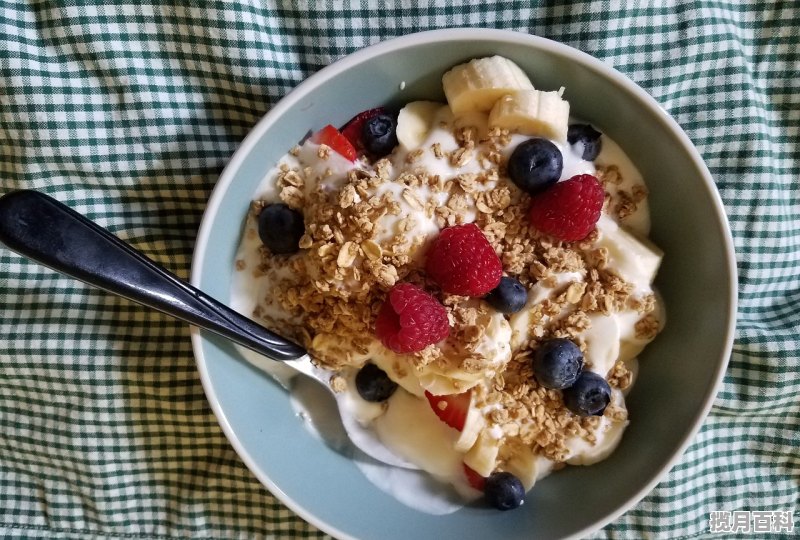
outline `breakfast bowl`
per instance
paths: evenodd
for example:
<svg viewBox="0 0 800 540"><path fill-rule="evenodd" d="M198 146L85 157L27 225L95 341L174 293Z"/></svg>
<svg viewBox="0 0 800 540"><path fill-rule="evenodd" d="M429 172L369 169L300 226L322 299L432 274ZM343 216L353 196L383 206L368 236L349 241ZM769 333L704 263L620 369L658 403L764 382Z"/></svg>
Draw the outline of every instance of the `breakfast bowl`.
<svg viewBox="0 0 800 540"><path fill-rule="evenodd" d="M731 239L723 207L711 177L700 156L680 127L649 95L624 76L589 55L550 40L506 31L454 29L418 33L378 44L352 54L314 74L280 101L253 129L227 165L209 201L198 236L192 268L192 284L224 302L230 302L233 273L243 225L256 188L283 155L310 132L326 124L341 125L361 111L384 105L398 107L415 100L444 100L441 75L455 65L476 58L498 55L510 59L528 73L536 88L563 89L573 116L596 126L620 145L647 181L652 226L648 237L665 252L655 283L666 310L665 328L641 355L636 383L626 399L630 422L618 447L608 458L589 467L569 467L540 480L520 508L505 513L479 504L469 504L450 514L435 515L412 508L370 482L356 465L353 454L319 439L296 408L296 397L245 359L240 351L221 338L194 329L192 339L202 383L212 408L232 446L256 477L292 510L318 528L338 538L563 538L584 536L604 526L642 499L678 460L705 418L723 377L731 348L736 309L736 268Z"/></svg>

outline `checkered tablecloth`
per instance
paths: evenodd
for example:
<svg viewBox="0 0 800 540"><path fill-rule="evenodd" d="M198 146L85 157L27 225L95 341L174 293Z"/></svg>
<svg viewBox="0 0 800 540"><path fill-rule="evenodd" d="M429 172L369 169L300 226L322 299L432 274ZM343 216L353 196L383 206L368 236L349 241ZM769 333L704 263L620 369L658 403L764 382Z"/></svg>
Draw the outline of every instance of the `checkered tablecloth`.
<svg viewBox="0 0 800 540"><path fill-rule="evenodd" d="M50 193L103 225L179 275L187 278L195 235L204 206L223 166L251 127L278 100L308 75L362 46L419 30L460 26L505 28L555 39L594 55L631 77L678 120L703 155L720 189L732 227L741 272L739 324L729 370L710 416L678 465L642 502L596 535L611 538L706 538L711 511L789 511L800 520L800 209L798 130L800 123L800 3L771 0L655 2L529 2L506 0L486 2L371 2L185 2L173 7L163 2L57 2L8 0L0 3L0 192L27 187ZM289 511L252 477L223 435L204 397L192 355L187 326L59 275L0 248L0 538L210 538L319 537L323 535Z"/></svg>

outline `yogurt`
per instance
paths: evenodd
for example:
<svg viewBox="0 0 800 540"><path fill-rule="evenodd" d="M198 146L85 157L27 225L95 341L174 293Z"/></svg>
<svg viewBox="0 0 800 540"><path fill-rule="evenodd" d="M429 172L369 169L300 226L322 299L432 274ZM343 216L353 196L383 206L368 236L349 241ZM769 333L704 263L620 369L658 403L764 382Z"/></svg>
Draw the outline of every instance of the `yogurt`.
<svg viewBox="0 0 800 540"><path fill-rule="evenodd" d="M600 176L610 200L592 238L572 248L537 239L535 255L528 253L531 239L515 244L514 231L527 198L498 167L527 136L491 131L486 114L471 114L466 132L446 105L431 106L419 146L398 146L390 156L372 165L365 160L350 161L309 140L283 157L262 181L253 197L260 204L284 202L304 210L306 230L299 254L274 258L265 251L258 237L256 211L247 216L231 289L231 307L304 344L320 366L337 374L348 404L342 412L375 432L377 440L420 470L390 467L361 456L355 462L371 482L406 504L433 514L449 513L481 495L465 478L464 464L486 477L494 470L512 471L529 490L537 480L564 465L589 465L607 457L619 442L628 423L624 395L633 383L637 355L663 326L663 310L651 285L662 255L647 239L649 216L642 177L617 144L603 134L603 150L594 162L583 160L581 147L556 142L564 159L561 181L582 173ZM490 309L482 299L448 299L452 323L479 336L460 342L457 332L432 348L435 358L397 354L385 348L371 331L370 309L394 283L421 278L426 248L444 226L477 222L504 257L504 269L528 283L528 301L523 309L510 317ZM612 401L603 416L578 420L559 403L557 391L535 392L536 383L524 378L536 340L561 333L582 345L588 368L612 382ZM342 431L320 429L318 401L326 398L309 389L309 382L292 381L284 367L249 352L246 357L290 388L298 416L323 439L342 445ZM378 405L362 400L352 381L365 362L374 362L400 386L386 402ZM470 391L472 399L466 425L460 432L442 423L424 395L457 394ZM370 211L368 221L351 225L362 216L354 208ZM519 244L521 253L506 258Z"/></svg>

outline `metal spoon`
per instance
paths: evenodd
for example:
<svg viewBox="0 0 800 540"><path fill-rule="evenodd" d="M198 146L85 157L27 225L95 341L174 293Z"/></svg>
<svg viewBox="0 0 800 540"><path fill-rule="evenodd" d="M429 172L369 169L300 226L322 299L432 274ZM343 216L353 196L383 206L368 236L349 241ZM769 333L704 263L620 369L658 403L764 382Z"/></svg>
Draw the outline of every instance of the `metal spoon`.
<svg viewBox="0 0 800 540"><path fill-rule="evenodd" d="M0 241L12 250L41 264L82 281L220 335L273 360L282 362L300 372L317 380L330 390L330 373L313 365L304 348L274 333L231 309L180 279L109 232L60 202L40 192L20 189L0 197ZM373 458L388 464L408 468L417 468L382 445L373 431L363 427L348 414L340 414L347 434L356 447ZM341 396L333 392L341 413L345 405Z"/></svg>

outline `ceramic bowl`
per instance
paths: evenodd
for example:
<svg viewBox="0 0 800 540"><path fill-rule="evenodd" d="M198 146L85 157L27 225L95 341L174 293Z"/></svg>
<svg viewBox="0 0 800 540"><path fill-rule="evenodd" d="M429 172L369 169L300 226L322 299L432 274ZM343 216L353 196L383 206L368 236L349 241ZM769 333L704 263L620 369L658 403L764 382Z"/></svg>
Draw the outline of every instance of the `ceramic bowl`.
<svg viewBox="0 0 800 540"><path fill-rule="evenodd" d="M494 30L454 29L419 33L384 42L356 52L311 76L277 104L253 129L226 167L209 201L198 236L193 263L192 284L227 302L235 254L247 209L257 185L274 163L310 130L328 123L340 125L363 109L421 99L443 100L440 75L452 66L472 58L500 54L513 60L527 72L538 89L564 88L573 115L594 124L620 144L641 171L649 188L652 220L651 238L666 254L655 284L663 297L667 311L667 327L640 357L640 375L627 400L631 422L621 443L609 459L590 467L569 467L540 481L519 509L507 512L472 506L444 516L429 515L407 507L371 484L344 453L338 452L314 437L295 414L287 391L245 361L228 341L195 330L192 341L206 395L228 439L255 476L290 508L322 530L340 538L380 538L384 540L416 538L576 538L606 525L646 495L677 461L706 416L725 371L731 347L736 298L736 270L731 238L721 201L705 164L681 128L648 94L611 67L568 46L530 35Z"/></svg>

